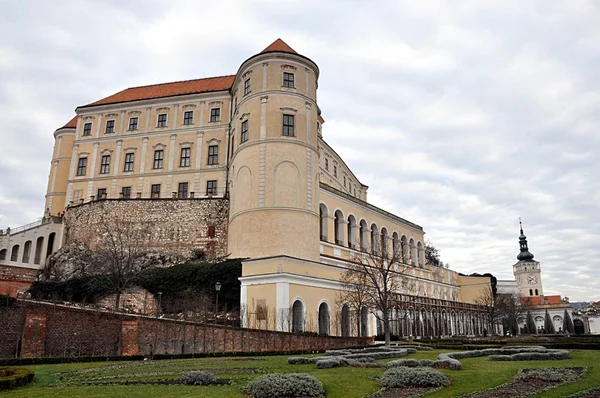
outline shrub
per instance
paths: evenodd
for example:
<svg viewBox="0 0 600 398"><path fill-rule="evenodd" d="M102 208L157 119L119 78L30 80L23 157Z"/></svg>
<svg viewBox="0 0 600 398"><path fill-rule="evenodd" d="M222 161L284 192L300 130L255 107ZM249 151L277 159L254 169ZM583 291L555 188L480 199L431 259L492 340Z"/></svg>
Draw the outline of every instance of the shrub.
<svg viewBox="0 0 600 398"><path fill-rule="evenodd" d="M270 374L256 378L249 383L246 388L247 392L256 398L300 397L319 397L325 395L325 390L322 384L318 379L311 375L303 373L288 373L286 374Z"/></svg>
<svg viewBox="0 0 600 398"><path fill-rule="evenodd" d="M28 369L16 367L13 368L9 367L4 368L0 368L0 391L7 390L27 385L29 383L33 380L34 376L34 372Z"/></svg>
<svg viewBox="0 0 600 398"><path fill-rule="evenodd" d="M328 350L322 355L329 356L337 356L350 355L351 353L351 351L345 350Z"/></svg>
<svg viewBox="0 0 600 398"><path fill-rule="evenodd" d="M340 358L334 357L331 358L319 360L315 363L318 369L326 369L338 367L342 366L342 362Z"/></svg>
<svg viewBox="0 0 600 398"><path fill-rule="evenodd" d="M455 359L449 358L445 359L439 359L435 361L433 361L433 363L432 367L437 368L441 368L455 370L461 370L462 366L461 362Z"/></svg>
<svg viewBox="0 0 600 398"><path fill-rule="evenodd" d="M434 369L428 368L393 367L385 371L380 380L380 385L387 388L408 386L423 387L438 387L450 385L450 379L442 373Z"/></svg>
<svg viewBox="0 0 600 398"><path fill-rule="evenodd" d="M518 361L541 360L555 360L570 359L570 352L565 350L549 350L546 352L529 352L517 353L510 355L491 355L489 359L493 361Z"/></svg>
<svg viewBox="0 0 600 398"><path fill-rule="evenodd" d="M209 385L218 383L216 377L212 374L206 371L191 371L184 374L181 379L182 384L189 385Z"/></svg>
<svg viewBox="0 0 600 398"><path fill-rule="evenodd" d="M297 364L311 364L316 362L316 357L291 357L287 359L288 364L292 365Z"/></svg>
<svg viewBox="0 0 600 398"><path fill-rule="evenodd" d="M424 359L420 360L420 366L428 367L432 367L434 363L434 361L429 359Z"/></svg>
<svg viewBox="0 0 600 398"><path fill-rule="evenodd" d="M387 363L386 366L390 368L393 367L403 366L408 367L417 367L421 366L419 361L415 359L402 359L398 360L394 360Z"/></svg>
<svg viewBox="0 0 600 398"><path fill-rule="evenodd" d="M579 379L585 369L582 368L548 368L544 369L521 369L517 375L517 379L528 380L541 380L551 382L557 382L561 383L568 382L573 382Z"/></svg>

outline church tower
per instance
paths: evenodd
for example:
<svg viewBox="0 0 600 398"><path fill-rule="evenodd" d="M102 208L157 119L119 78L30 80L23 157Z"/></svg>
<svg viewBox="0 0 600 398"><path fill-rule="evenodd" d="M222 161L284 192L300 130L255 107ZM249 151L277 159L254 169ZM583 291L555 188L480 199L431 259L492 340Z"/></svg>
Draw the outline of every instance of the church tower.
<svg viewBox="0 0 600 398"><path fill-rule="evenodd" d="M228 247L232 257L251 258L262 258L282 255L314 261L319 261L319 244L317 232L319 229L318 192L318 111L316 96L319 69L313 61L295 51L279 38L262 51L246 60L239 68L232 87L233 110L229 143L230 166L229 170L230 214L228 237Z"/></svg>
<svg viewBox="0 0 600 398"><path fill-rule="evenodd" d="M521 221L519 219L520 229L520 234L519 238L520 252L517 256L518 262L513 265L513 271L515 278L521 297L528 297L543 296L543 292L541 276L541 270L540 263L534 260L534 255L529 251L527 239L524 234Z"/></svg>

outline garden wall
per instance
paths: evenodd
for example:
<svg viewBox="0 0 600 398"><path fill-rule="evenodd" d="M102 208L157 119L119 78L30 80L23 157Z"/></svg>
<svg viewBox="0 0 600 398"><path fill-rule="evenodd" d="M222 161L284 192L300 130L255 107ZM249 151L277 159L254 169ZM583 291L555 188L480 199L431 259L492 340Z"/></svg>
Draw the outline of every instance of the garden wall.
<svg viewBox="0 0 600 398"><path fill-rule="evenodd" d="M171 354L190 354L194 353L317 350L363 345L367 342L363 339L297 334L249 329L236 329L214 325L163 319L52 304L27 300L18 300L10 306L0 306L0 358L14 358L100 356Z"/></svg>

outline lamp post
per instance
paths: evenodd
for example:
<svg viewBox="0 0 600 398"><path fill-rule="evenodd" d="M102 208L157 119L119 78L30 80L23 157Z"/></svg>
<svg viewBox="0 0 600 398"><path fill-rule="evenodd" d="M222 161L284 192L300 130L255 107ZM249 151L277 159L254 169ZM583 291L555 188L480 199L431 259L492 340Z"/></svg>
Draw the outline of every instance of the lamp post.
<svg viewBox="0 0 600 398"><path fill-rule="evenodd" d="M216 318L218 310L218 301L219 293L221 289L221 284L220 282L216 282L215 286L216 296L215 317Z"/></svg>

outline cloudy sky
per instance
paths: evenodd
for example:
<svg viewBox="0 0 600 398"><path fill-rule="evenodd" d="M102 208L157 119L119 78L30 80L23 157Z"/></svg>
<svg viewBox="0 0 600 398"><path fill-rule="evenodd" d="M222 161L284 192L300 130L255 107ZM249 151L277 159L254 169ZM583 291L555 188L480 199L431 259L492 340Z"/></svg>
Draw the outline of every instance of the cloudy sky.
<svg viewBox="0 0 600 398"><path fill-rule="evenodd" d="M54 130L72 118L75 107L133 86L235 73L241 62L280 37L298 52L312 58L321 68L318 98L325 119L324 138L342 155L361 181L369 186L369 201L423 226L428 237L440 251L442 260L461 273L491 272L500 279L509 279L518 249L518 216L522 217L532 252L542 264L545 294L561 294L575 300L600 299L600 3L593 1L365 1L260 1L255 3L220 1L132 1L0 0L0 113L3 118L0 166L0 228L28 223L42 216Z"/></svg>

